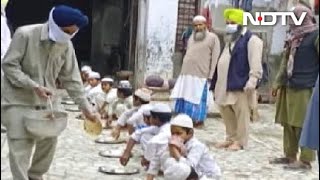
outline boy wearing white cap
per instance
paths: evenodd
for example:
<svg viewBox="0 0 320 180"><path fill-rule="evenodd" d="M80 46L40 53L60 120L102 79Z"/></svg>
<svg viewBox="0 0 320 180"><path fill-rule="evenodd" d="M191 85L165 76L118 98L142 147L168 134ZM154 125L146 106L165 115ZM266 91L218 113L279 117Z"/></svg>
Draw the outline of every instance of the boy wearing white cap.
<svg viewBox="0 0 320 180"><path fill-rule="evenodd" d="M120 117L122 113L133 107L133 106L132 87L130 83L131 82L124 80L126 81L120 81L118 86L117 89L117 98L112 102L110 107L108 110L108 122L112 122L113 119L116 119Z"/></svg>
<svg viewBox="0 0 320 180"><path fill-rule="evenodd" d="M162 164L162 168L165 176L171 176L170 171L172 168L172 166L182 166L181 168L184 169L183 166L188 165L191 168L190 171L185 171L186 175L179 174L183 177L189 177L187 179L192 179L191 176L195 176L197 175L200 179L205 178L210 178L217 179L221 176L221 172L220 168L215 161L205 144L201 143L198 139L194 137L193 123L191 118L187 115L183 114L180 114L171 121L171 132L172 136L169 141L169 151L171 158L164 161L171 161L171 163L166 163ZM197 174L189 173L193 171ZM170 179L169 177L164 179Z"/></svg>
<svg viewBox="0 0 320 180"><path fill-rule="evenodd" d="M108 110L109 106L117 97L117 90L114 88L112 88L114 80L111 78L106 77L101 80L101 93L98 93L96 97L95 98L94 102L96 110L97 110L103 119L108 118Z"/></svg>
<svg viewBox="0 0 320 180"><path fill-rule="evenodd" d="M159 127L152 124L151 123L150 118L151 120L151 115L150 110L151 112L152 106L150 105L148 106L144 106L148 108L143 108L143 116L144 120L147 125L147 127L135 130L135 131L131 136L131 137L128 142L125 150L123 154L120 159L120 163L125 167L130 158L131 152L135 144L140 143L143 152L145 151L148 141L159 132Z"/></svg>
<svg viewBox="0 0 320 180"><path fill-rule="evenodd" d="M99 96L97 95L99 94L103 94L103 92L101 88L100 78L101 78L99 73L97 72L90 72L89 74L88 81L89 79L89 83L91 87L91 88L88 92L87 96L92 105L95 106L95 97Z"/></svg>
<svg viewBox="0 0 320 180"><path fill-rule="evenodd" d="M143 119L143 110L144 108L148 108L149 103L151 99L151 91L147 89L143 88L136 90L133 97L133 103L134 107L132 109L128 110L122 114L121 115L117 121L117 125L113 130L112 135L115 139L119 139L120 131L121 127L128 126L128 131L130 135L134 132L135 128L139 128L146 127L146 125Z"/></svg>
<svg viewBox="0 0 320 180"><path fill-rule="evenodd" d="M85 89L87 95L89 95L89 92L94 88L99 85L100 81L100 74L96 72L92 71L91 70L88 74L88 79L87 79L89 86L88 85Z"/></svg>
<svg viewBox="0 0 320 180"><path fill-rule="evenodd" d="M86 87L87 84L88 86L88 78L89 74L92 70L90 66L85 65L85 67L84 65L81 69L81 76L84 86Z"/></svg>
<svg viewBox="0 0 320 180"><path fill-rule="evenodd" d="M159 103L154 105L151 111L151 124L152 124L159 127L159 132L153 137L148 141L141 164L148 167L147 175L147 179L152 179L156 176L158 175L160 168L160 159L161 155L165 152L168 146L168 141L171 135L170 128L170 122L172 115L172 111L169 105L161 103Z"/></svg>

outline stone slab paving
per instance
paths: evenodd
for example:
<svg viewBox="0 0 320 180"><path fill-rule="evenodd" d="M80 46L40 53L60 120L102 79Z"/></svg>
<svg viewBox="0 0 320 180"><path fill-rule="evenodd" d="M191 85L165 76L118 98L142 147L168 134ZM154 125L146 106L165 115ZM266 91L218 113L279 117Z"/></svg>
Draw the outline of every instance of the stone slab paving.
<svg viewBox="0 0 320 180"><path fill-rule="evenodd" d="M217 150L211 146L211 151L216 158L223 171L223 179L230 180L240 180L244 179L253 180L308 180L318 179L319 173L317 163L313 163L313 171L288 171L283 169L282 166L272 166L268 164L268 159L274 157L282 156L282 128L274 123L274 106L270 105L260 105L259 107L261 118L259 122L251 124L250 129L250 139L248 149L237 152L230 152L223 150ZM98 151L121 147L125 145L100 145L93 142L94 138L87 136L82 129L82 121L75 119L76 113L70 113L70 120L67 128L60 137L54 161L49 172L45 177L46 180L140 180L145 179L145 173L142 168L140 174L129 176L116 176L106 175L98 172L98 167L102 165L119 165L118 160L114 159L103 158L98 155ZM218 118L209 118L206 122L206 126L204 129L196 130L196 136L201 140L209 145L214 142L224 139L224 126L222 120ZM1 179L6 180L12 179L8 162L8 148L5 139L5 134L1 134L1 151ZM141 153L137 145L134 151L137 155L130 160L129 166L140 166L140 161L138 155Z"/></svg>

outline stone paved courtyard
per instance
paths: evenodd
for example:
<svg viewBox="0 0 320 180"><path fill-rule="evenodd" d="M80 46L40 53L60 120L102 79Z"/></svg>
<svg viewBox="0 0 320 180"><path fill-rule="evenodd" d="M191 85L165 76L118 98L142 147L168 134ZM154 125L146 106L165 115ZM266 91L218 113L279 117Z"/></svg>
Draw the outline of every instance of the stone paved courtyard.
<svg viewBox="0 0 320 180"><path fill-rule="evenodd" d="M261 121L251 124L250 130L250 137L249 146L247 150L236 152L228 152L224 150L218 150L214 148L210 148L223 172L223 179L230 180L239 180L243 179L256 180L309 180L318 179L319 173L317 163L313 163L313 171L288 171L283 169L282 166L272 166L268 164L268 159L274 157L282 156L282 128L273 123L274 111L274 106L270 105L260 105L259 110L261 117ZM118 176L106 175L98 172L98 167L102 165L119 165L118 159L113 159L103 158L98 155L98 151L121 147L125 145L103 145L94 143L94 138L87 136L82 129L83 122L74 118L79 113L70 113L70 119L68 127L60 137L54 161L49 172L45 177L45 180L136 180L145 179L145 171L140 167L141 172L137 175L127 176ZM206 127L200 130L196 130L196 136L205 143L209 144L223 139L225 135L223 121L219 118L209 118L206 122ZM1 180L7 180L12 179L8 162L8 148L5 139L6 135L1 133ZM130 160L129 165L139 167L140 163L138 156L140 152L137 145L134 151L136 155Z"/></svg>

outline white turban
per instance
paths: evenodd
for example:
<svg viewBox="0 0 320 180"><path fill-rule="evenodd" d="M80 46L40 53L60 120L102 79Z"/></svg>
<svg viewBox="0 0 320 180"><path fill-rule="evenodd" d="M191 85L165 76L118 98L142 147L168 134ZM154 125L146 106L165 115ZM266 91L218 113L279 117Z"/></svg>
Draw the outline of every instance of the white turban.
<svg viewBox="0 0 320 180"><path fill-rule="evenodd" d="M184 163L176 161L174 158L169 158L165 161L164 166L165 167L164 174L164 179L167 180L183 180L187 179L191 172L191 167L188 165Z"/></svg>
<svg viewBox="0 0 320 180"><path fill-rule="evenodd" d="M88 78L91 79L100 79L101 78L99 73L97 72L92 72L94 71L90 72Z"/></svg>
<svg viewBox="0 0 320 180"><path fill-rule="evenodd" d="M198 15L193 18L193 23L198 22L204 22L205 23L207 21L205 17L200 15Z"/></svg>
<svg viewBox="0 0 320 180"><path fill-rule="evenodd" d="M145 88L141 88L141 89L136 90L134 94L136 96L140 98L145 101L150 101L151 99L151 93L153 92Z"/></svg>

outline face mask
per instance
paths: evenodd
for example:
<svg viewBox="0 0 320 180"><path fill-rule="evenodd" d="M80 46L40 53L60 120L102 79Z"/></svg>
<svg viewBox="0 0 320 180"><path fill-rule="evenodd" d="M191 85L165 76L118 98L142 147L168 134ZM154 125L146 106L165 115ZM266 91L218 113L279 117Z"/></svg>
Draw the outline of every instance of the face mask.
<svg viewBox="0 0 320 180"><path fill-rule="evenodd" d="M53 41L57 42L58 43L66 43L72 39L76 34L79 31L77 31L71 35L64 32L54 21L52 15L53 10L51 10L49 17L48 23L49 25L49 38Z"/></svg>
<svg viewBox="0 0 320 180"><path fill-rule="evenodd" d="M238 31L238 25L236 24L227 24L226 26L226 30L227 34L232 34Z"/></svg>

